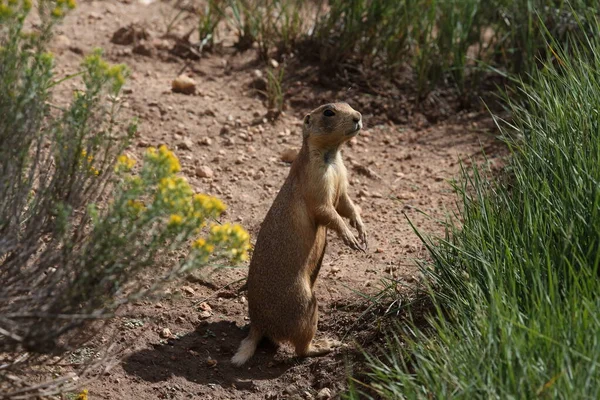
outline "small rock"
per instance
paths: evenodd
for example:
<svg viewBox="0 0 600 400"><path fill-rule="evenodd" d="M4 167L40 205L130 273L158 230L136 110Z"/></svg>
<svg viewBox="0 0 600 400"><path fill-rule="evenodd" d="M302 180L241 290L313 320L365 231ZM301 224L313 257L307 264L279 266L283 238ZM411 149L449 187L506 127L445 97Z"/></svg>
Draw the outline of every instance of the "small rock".
<svg viewBox="0 0 600 400"><path fill-rule="evenodd" d="M209 357L207 359L207 365L211 368L212 368L216 367L218 363L217 360L213 359Z"/></svg>
<svg viewBox="0 0 600 400"><path fill-rule="evenodd" d="M199 315L199 319L204 320L202 319L207 319L212 316L211 312L207 311L201 311Z"/></svg>
<svg viewBox="0 0 600 400"><path fill-rule="evenodd" d="M241 304L245 304L247 301L246 297L242 296L240 298L240 302Z"/></svg>
<svg viewBox="0 0 600 400"><path fill-rule="evenodd" d="M161 330L159 334L161 338L170 338L172 335L172 333L169 328L165 328Z"/></svg>
<svg viewBox="0 0 600 400"><path fill-rule="evenodd" d="M259 170L253 177L255 180L259 180L263 178L265 176L264 172Z"/></svg>
<svg viewBox="0 0 600 400"><path fill-rule="evenodd" d="M115 32L111 38L111 42L116 44L123 45L130 45L138 42L141 40L148 40L150 37L149 33L143 28L136 24L132 24L126 27L122 27Z"/></svg>
<svg viewBox="0 0 600 400"><path fill-rule="evenodd" d="M381 248L377 248L375 252L378 253L382 253L385 251Z"/></svg>
<svg viewBox="0 0 600 400"><path fill-rule="evenodd" d="M278 394L273 391L270 391L265 394L265 399L268 400L274 400L278 398Z"/></svg>
<svg viewBox="0 0 600 400"><path fill-rule="evenodd" d="M411 200L416 198L416 196L414 194L410 193L402 193L397 195L398 199L403 200Z"/></svg>
<svg viewBox="0 0 600 400"><path fill-rule="evenodd" d="M197 177L204 178L211 178L215 175L214 174L213 170L209 167L204 165L202 166L197 167L195 172Z"/></svg>
<svg viewBox="0 0 600 400"><path fill-rule="evenodd" d="M162 50L167 50L170 46L170 44L168 40L161 39L157 38L156 38L151 41L151 43L152 47Z"/></svg>
<svg viewBox="0 0 600 400"><path fill-rule="evenodd" d="M200 145L209 146L212 144L212 140L208 137L201 137L198 142Z"/></svg>
<svg viewBox="0 0 600 400"><path fill-rule="evenodd" d="M328 388L322 388L317 394L316 398L317 400L321 400L330 399L332 396L331 390Z"/></svg>
<svg viewBox="0 0 600 400"><path fill-rule="evenodd" d="M233 138L230 137L226 138L224 142L225 146L232 146L236 143L235 142L234 138Z"/></svg>
<svg viewBox="0 0 600 400"><path fill-rule="evenodd" d="M298 390L298 388L293 384L289 384L284 390L284 394L291 395L295 394Z"/></svg>
<svg viewBox="0 0 600 400"><path fill-rule="evenodd" d="M185 75L181 75L172 81L172 91L177 93L190 94L194 94L196 90L196 81Z"/></svg>
<svg viewBox="0 0 600 400"><path fill-rule="evenodd" d="M289 148L283 151L280 156L281 161L288 163L292 163L296 158L299 152L295 149Z"/></svg>
<svg viewBox="0 0 600 400"><path fill-rule="evenodd" d="M211 306L207 303L206 302L202 302L199 306L199 309L203 311L212 311L212 310Z"/></svg>
<svg viewBox="0 0 600 400"><path fill-rule="evenodd" d="M189 295L192 295L192 297L195 293L194 289L192 287L188 286L183 286L181 289L183 292Z"/></svg>
<svg viewBox="0 0 600 400"><path fill-rule="evenodd" d="M277 68L279 67L279 62L274 59L270 59L269 64L270 62L271 67L276 69Z"/></svg>
<svg viewBox="0 0 600 400"><path fill-rule="evenodd" d="M147 41L143 40L136 45L132 48L132 53L142 55L148 57L152 57L154 54L154 48Z"/></svg>
<svg viewBox="0 0 600 400"><path fill-rule="evenodd" d="M359 197L370 197L370 193L365 189L361 189L357 195Z"/></svg>
<svg viewBox="0 0 600 400"><path fill-rule="evenodd" d="M373 192L371 195L371 197L376 198L381 198L383 197L381 193L377 192Z"/></svg>
<svg viewBox="0 0 600 400"><path fill-rule="evenodd" d="M180 142L177 144L177 148L180 149L184 150L191 151L192 149L193 144L191 140L186 138L187 139L184 139Z"/></svg>

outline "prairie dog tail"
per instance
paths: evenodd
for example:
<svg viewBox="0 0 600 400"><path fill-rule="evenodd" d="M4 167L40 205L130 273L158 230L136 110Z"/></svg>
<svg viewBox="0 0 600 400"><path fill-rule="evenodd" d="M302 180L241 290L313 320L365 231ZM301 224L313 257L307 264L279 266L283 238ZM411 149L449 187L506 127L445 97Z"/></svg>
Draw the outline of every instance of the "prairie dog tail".
<svg viewBox="0 0 600 400"><path fill-rule="evenodd" d="M249 334L241 343L239 348L235 355L232 357L231 361L234 365L238 367L242 365L250 359L254 353L259 343L262 338L263 334L251 326Z"/></svg>

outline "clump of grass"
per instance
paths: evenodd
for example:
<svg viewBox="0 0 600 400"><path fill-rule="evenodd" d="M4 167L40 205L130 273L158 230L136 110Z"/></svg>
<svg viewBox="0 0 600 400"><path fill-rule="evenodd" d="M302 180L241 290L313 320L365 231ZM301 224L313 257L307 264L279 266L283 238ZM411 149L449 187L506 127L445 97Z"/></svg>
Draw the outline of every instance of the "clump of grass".
<svg viewBox="0 0 600 400"><path fill-rule="evenodd" d="M204 6L199 12L199 19L198 30L201 44L201 48L210 48L214 45L216 30L223 17L220 11L222 0L208 0Z"/></svg>
<svg viewBox="0 0 600 400"><path fill-rule="evenodd" d="M239 50L248 50L256 42L260 57L267 61L271 50L276 49L283 51L289 50L297 43L304 32L302 14L306 7L305 2L298 0L228 0L220 6L220 13L227 17L228 22L236 29L238 38L236 46Z"/></svg>
<svg viewBox="0 0 600 400"><path fill-rule="evenodd" d="M267 108L271 110L275 110L281 113L284 109L284 96L283 89L284 67L276 68L269 68L267 71L267 85L266 92L267 104Z"/></svg>
<svg viewBox="0 0 600 400"><path fill-rule="evenodd" d="M383 398L599 398L600 316L600 121L598 115L600 108L600 26L595 24L593 34L565 50L556 40L545 43L554 57L533 73L531 83L520 82L523 101L508 101L514 118L510 124L498 122L512 153L506 176L495 182L488 181L476 168L465 172L457 190L462 199L461 227L454 225L445 239L425 240L433 260L432 271L426 270L435 289L432 294L437 312L428 320L433 330L425 331L411 323L399 328L401 334L390 340L390 349L378 358L370 356L369 388Z"/></svg>
<svg viewBox="0 0 600 400"><path fill-rule="evenodd" d="M51 395L75 388L78 383L72 375L46 380L42 368L78 350L82 351L103 325L100 321L110 319L120 306L156 290L181 273L207 265L211 256L222 256L238 261L247 258L248 234L239 226L216 222L225 207L218 199L194 192L180 172L180 165L176 156L166 147L150 148L139 163L124 152L136 129L136 122L127 123L120 118L120 94L128 73L125 65L108 65L99 49L85 58L76 77L82 79L82 90L76 91L70 104L53 104L52 88L62 83L53 76L54 58L46 49L54 27L75 2L43 0L39 3L40 21L35 30L26 33L23 28L32 4L25 0L0 4L0 180L0 345L3 356L0 368L0 386L3 398L27 398ZM154 270L150 286L144 286L139 278L174 254L179 254L161 274ZM80 373L99 372L89 365L103 360L95 356L82 361Z"/></svg>

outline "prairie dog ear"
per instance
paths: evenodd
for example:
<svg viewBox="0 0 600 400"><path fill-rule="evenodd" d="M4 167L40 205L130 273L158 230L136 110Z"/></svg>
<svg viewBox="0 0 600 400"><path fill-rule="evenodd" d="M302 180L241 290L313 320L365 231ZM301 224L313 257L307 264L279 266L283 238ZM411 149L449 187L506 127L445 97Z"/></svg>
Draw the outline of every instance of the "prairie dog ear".
<svg viewBox="0 0 600 400"><path fill-rule="evenodd" d="M308 114L304 117L303 124L303 137L307 137L309 134L309 132L308 127L310 126L311 118L310 114Z"/></svg>

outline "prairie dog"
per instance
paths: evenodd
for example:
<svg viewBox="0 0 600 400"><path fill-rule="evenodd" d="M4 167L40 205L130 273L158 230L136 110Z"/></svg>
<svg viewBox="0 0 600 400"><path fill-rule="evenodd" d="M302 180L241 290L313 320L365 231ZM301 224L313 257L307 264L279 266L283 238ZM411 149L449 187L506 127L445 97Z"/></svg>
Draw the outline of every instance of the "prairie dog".
<svg viewBox="0 0 600 400"><path fill-rule="evenodd" d="M298 356L316 356L328 353L337 343L327 340L322 343L313 341L317 326L318 317L317 302L313 288L325 254L327 229L335 231L345 244L354 249L365 251L367 244L365 227L357 209L348 195L347 171L343 163L340 150L342 144L358 134L362 126L362 115L345 103L333 103L320 106L305 116L303 123L303 143L298 155L292 165L288 176L265 218L258 236L249 268L248 281L248 301L250 320L250 333L242 342L231 363L240 367L253 355L260 340L264 335L276 343L289 342L293 345ZM350 225L358 230L356 237L344 219L349 219Z"/></svg>

